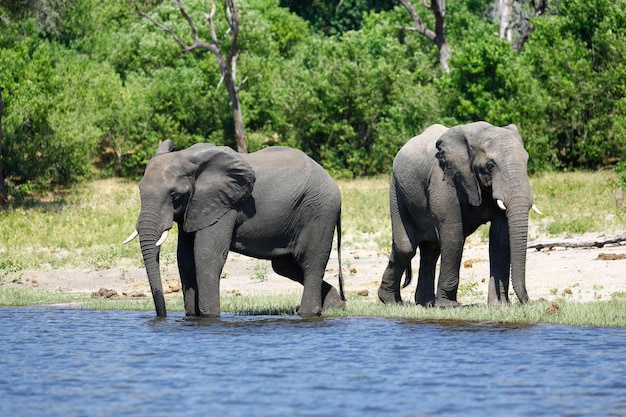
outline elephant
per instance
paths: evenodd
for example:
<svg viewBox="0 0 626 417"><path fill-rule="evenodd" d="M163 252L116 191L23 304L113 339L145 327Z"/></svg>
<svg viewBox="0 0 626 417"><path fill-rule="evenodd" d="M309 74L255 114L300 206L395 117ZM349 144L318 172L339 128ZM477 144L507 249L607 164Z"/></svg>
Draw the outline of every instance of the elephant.
<svg viewBox="0 0 626 417"><path fill-rule="evenodd" d="M247 154L240 154L226 146L198 143L182 150L176 150L171 140L166 140L159 146L155 156L149 161L139 185L141 206L135 230L123 243L127 243L139 235L141 250L158 317L166 317L166 310L161 281L159 261L160 248L175 220L178 226L177 262L181 280L186 316L220 317L219 282L228 252L232 251L260 259L270 259L274 272L303 284L303 291L298 313L302 317L320 315L323 310L346 307L341 268L341 196L339 188L324 169L302 151L286 147L275 146ZM336 227L339 268L339 291L323 280L332 247Z"/></svg>
<svg viewBox="0 0 626 417"><path fill-rule="evenodd" d="M517 127L513 124L500 127L481 121L448 128L439 124L428 127L424 132L405 143L394 158L389 194L392 229L391 252L378 291L378 297L384 303L402 303L400 288L402 276L406 272L403 288L409 285L412 278L411 261L419 247L420 258L415 303L427 307L454 307L459 305L457 298L460 267L465 239L481 225L490 221L489 240L490 275L489 280L488 305L509 304L509 277L518 300L523 304L530 302L526 287L526 260L529 212L531 208L541 215L534 203L527 171L528 155ZM435 294L435 269L441 256L439 275Z"/></svg>

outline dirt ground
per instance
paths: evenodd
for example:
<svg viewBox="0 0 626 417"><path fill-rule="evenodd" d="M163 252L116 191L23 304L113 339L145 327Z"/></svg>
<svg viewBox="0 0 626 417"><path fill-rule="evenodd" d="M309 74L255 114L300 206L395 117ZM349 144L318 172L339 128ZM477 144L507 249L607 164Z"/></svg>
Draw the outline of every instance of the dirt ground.
<svg viewBox="0 0 626 417"><path fill-rule="evenodd" d="M617 293L626 294L626 241L601 247L571 248L561 247L540 250L528 249L527 264L527 290L532 300L564 298L582 302L609 300ZM105 288L112 295L134 297L151 296L144 268L118 267L113 269L96 270L26 271L21 280L21 285L51 290L93 293ZM231 252L225 267L220 289L222 293L249 295L295 292L300 292L302 287L286 278L276 275L268 263ZM342 252L342 266L347 294L358 294L377 302L376 292L387 261L385 254L370 250L344 248ZM458 299L462 304L477 303L486 303L489 271L488 245L483 243L468 243L465 247L461 271L461 282ZM180 290L178 271L175 265L161 268L165 291L174 294ZM337 287L338 256L334 251L328 264L325 280ZM416 280L403 291L403 300L412 301ZM565 241L578 242L598 239L597 235L589 234L571 238ZM416 272L419 261L417 256L412 262ZM517 301L514 295L510 299Z"/></svg>

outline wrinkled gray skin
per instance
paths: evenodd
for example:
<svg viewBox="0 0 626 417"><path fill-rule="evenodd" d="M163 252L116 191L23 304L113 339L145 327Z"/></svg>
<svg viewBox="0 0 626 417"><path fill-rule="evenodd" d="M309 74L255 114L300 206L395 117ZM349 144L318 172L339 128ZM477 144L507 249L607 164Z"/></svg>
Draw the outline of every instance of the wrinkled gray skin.
<svg viewBox="0 0 626 417"><path fill-rule="evenodd" d="M392 251L378 291L379 299L385 303L401 303L400 284L402 275L407 272L404 287L411 281L410 261L420 249L420 263L415 303L425 306L456 306L460 266L465 238L486 222L491 221L489 237L490 273L488 304L509 303L509 272L516 296L522 304L529 301L525 283L525 275L529 210L534 204L527 173L528 155L523 146L522 138L514 125L495 127L483 121L449 128L435 124L404 145L395 157L390 188L390 209L393 236ZM441 254L441 263L437 289L435 294L435 266ZM499 198L504 204L505 210L496 205Z"/></svg>
<svg viewBox="0 0 626 417"><path fill-rule="evenodd" d="M240 154L227 147L204 144L196 144L185 150L175 151L173 143L168 140L163 143L148 164L140 184L141 209L136 228L140 238L141 249L155 304L157 316L164 317L166 313L160 274L158 241L164 231L169 230L176 220L179 234L177 256L187 316L220 316L219 286L221 273L229 250L262 259L270 259L275 272L303 284L303 294L298 313L302 316L318 315L326 308L344 308L343 277L339 275L340 293L323 279L332 246L335 227L338 231L338 248L340 252L340 220L341 200L339 188L321 166L300 151L283 147L273 147L249 154Z"/></svg>

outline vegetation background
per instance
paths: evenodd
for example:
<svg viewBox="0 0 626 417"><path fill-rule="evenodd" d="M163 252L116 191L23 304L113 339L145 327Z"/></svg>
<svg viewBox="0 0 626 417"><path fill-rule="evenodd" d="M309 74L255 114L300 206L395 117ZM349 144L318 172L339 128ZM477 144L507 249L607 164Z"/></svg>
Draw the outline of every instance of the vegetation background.
<svg viewBox="0 0 626 417"><path fill-rule="evenodd" d="M249 151L278 143L303 149L339 179L388 174L396 151L407 140L432 123L457 124L484 119L496 125L517 124L526 142L532 172L590 170L616 166L626 177L626 162L620 162L626 147L626 0L552 0L542 15L529 19L533 29L520 51L498 36L498 24L488 14L494 0L448 1L446 12L447 38L452 50L449 74L440 69L436 46L422 35L398 28L413 24L401 3L373 0L237 0L240 17L238 78ZM201 52L183 53L170 36L137 14L130 0L0 0L0 80L5 105L2 122L1 161L7 191L13 203L35 192L94 179L110 177L138 178L159 142L170 137L181 149L201 140L235 147L232 113L214 56ZM148 0L138 2L148 13L191 40L188 25L172 1ZM196 22L201 35L209 39L202 15L212 6L208 0L184 0L184 4ZM435 25L433 15L418 1L414 3L427 27ZM218 34L227 31L223 19L216 19ZM223 13L223 4L217 2L218 14Z"/></svg>

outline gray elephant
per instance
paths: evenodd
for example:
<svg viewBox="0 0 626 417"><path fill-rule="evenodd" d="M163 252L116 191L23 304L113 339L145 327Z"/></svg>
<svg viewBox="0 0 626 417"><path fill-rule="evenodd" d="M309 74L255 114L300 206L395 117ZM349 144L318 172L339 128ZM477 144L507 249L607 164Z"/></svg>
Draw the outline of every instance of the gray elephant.
<svg viewBox="0 0 626 417"><path fill-rule="evenodd" d="M324 309L345 307L341 269L341 198L339 189L325 170L301 151L285 147L272 147L248 154L240 154L227 147L207 144L196 144L184 150L176 151L169 139L161 144L155 156L150 160L140 183L141 209L135 231L124 243L139 235L142 253L158 317L166 316L159 266L160 248L175 220L178 225L177 259L183 291L186 316L220 316L219 281L229 250L257 258L270 260L275 272L303 284L303 292L298 314L302 316L319 315ZM337 227L339 260L339 291L323 280L333 241L335 227Z"/></svg>
<svg viewBox="0 0 626 417"><path fill-rule="evenodd" d="M406 270L405 288L411 281L411 261L419 247L420 261L415 303L425 306L456 306L460 266L465 238L486 222L491 221L489 237L490 271L488 304L508 303L509 274L516 296L522 304L529 301L525 283L525 275L529 210L535 207L527 173L528 156L516 126L497 127L485 122L478 122L449 128L438 124L429 127L420 135L411 139L403 146L394 159L390 191L390 208L393 240L391 253L378 292L379 299L385 303L401 303L400 286L402 276ZM435 294L435 268L440 255L442 260Z"/></svg>

